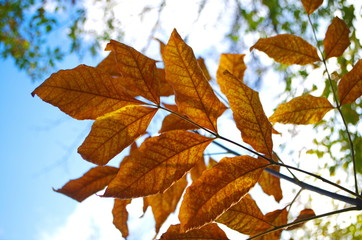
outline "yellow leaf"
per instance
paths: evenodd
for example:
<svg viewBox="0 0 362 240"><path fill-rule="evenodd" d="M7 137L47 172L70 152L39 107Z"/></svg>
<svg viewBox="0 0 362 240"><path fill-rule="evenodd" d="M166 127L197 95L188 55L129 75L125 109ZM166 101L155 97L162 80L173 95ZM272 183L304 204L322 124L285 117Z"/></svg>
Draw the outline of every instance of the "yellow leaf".
<svg viewBox="0 0 362 240"><path fill-rule="evenodd" d="M341 105L346 104L352 103L353 102L362 95L362 60L359 60L356 65L355 65L351 71L344 75L338 85L338 94L340 101Z"/></svg>
<svg viewBox="0 0 362 240"><path fill-rule="evenodd" d="M253 158L247 155L230 158L226 157L224 158L210 169L204 171L200 178L199 178L188 187L184 196L180 209L179 218L182 230L187 231L194 228L198 228L217 219L221 214L234 205L254 186L264 168L268 165L268 161Z"/></svg>
<svg viewBox="0 0 362 240"><path fill-rule="evenodd" d="M181 228L179 224L177 225L171 225L167 231L168 232L164 233L161 237L161 240L207 240L228 240L228 239L226 235L221 228L219 228L217 224L213 223L209 224L204 226L204 227L197 229L191 230L185 233L181 231Z"/></svg>
<svg viewBox="0 0 362 240"><path fill-rule="evenodd" d="M342 55L345 50L350 44L349 35L349 31L348 27L343 20L342 20L337 17L335 17L332 22L330 26L328 28L323 42L324 46L325 56L326 59L333 57L338 57Z"/></svg>
<svg viewBox="0 0 362 240"><path fill-rule="evenodd" d="M67 183L60 189L54 191L61 193L78 201L81 202L90 196L105 188L109 183L117 174L118 168L107 166L99 166L91 169L87 172L81 177L77 179L71 180Z"/></svg>
<svg viewBox="0 0 362 240"><path fill-rule="evenodd" d="M316 48L311 45L300 37L289 34L283 34L268 38L259 39L257 43L249 49L251 50L255 48L265 53L276 61L280 63L289 65L294 64L304 65L318 61L320 61Z"/></svg>
<svg viewBox="0 0 362 240"><path fill-rule="evenodd" d="M96 67L98 69L102 71L111 75L112 76L120 76L116 67L116 63L115 56L114 52L111 52L108 56L101 61Z"/></svg>
<svg viewBox="0 0 362 240"><path fill-rule="evenodd" d="M197 62L202 70L202 71L204 74L207 80L209 81L213 78L210 75L204 60L202 57L199 57L197 60Z"/></svg>
<svg viewBox="0 0 362 240"><path fill-rule="evenodd" d="M304 209L299 213L298 217L292 222L297 222L304 219L316 216L315 212L311 209ZM302 227L304 224L304 222L288 227L286 230L294 230L294 229Z"/></svg>
<svg viewBox="0 0 362 240"><path fill-rule="evenodd" d="M78 149L78 151L84 159L99 165L105 165L115 156L132 143L141 135L145 133L151 120L157 111L157 109L142 106L130 105L113 112L107 114L97 119L93 125L90 133L82 144Z"/></svg>
<svg viewBox="0 0 362 240"><path fill-rule="evenodd" d="M256 203L249 194L246 194L237 204L230 208L218 218L215 220L219 223L221 223L234 230L247 235L255 235L265 231L273 227L266 219L260 210Z"/></svg>
<svg viewBox="0 0 362 240"><path fill-rule="evenodd" d="M73 69L67 70L63 70L51 75L48 79L32 92L33 97L36 94L43 100L53 105L58 107L64 112L77 119L95 119L105 114L116 110L127 105L134 104L143 104L129 95L125 93L121 82L100 70L85 65L81 65Z"/></svg>
<svg viewBox="0 0 362 240"><path fill-rule="evenodd" d="M139 197L163 192L184 175L188 171L192 168L202 155L204 150L213 139L209 138L193 133L181 130L175 130L163 133L159 136L146 139L139 148L138 154L131 156L122 162L118 173L114 180L109 184L104 196L109 197L116 197L121 199Z"/></svg>
<svg viewBox="0 0 362 240"><path fill-rule="evenodd" d="M236 124L242 135L243 141L251 145L258 152L271 156L273 144L272 141L272 127L265 114L260 101L258 93L247 86L241 81L228 72L223 73L225 74L219 76L217 80L222 92L225 94L228 99Z"/></svg>
<svg viewBox="0 0 362 240"><path fill-rule="evenodd" d="M126 45L113 40L112 40L106 45L106 50L110 50L115 53L116 62L116 66L119 74L123 77L127 83L127 88L131 89L139 95L155 103L159 104L160 102L159 87L160 83L158 77L157 79L156 61L145 56L133 48Z"/></svg>
<svg viewBox="0 0 362 240"><path fill-rule="evenodd" d="M219 65L217 72L217 79L222 78L222 75L224 75L224 72L227 71L234 75L235 77L241 81L243 81L244 71L245 73L246 67L244 60L245 54L222 54L220 58Z"/></svg>
<svg viewBox="0 0 362 240"><path fill-rule="evenodd" d="M160 228L170 214L174 212L183 192L187 185L186 175L179 180L169 188L163 193L158 194L145 197L145 202L152 207L152 211L156 222L156 234L159 232Z"/></svg>
<svg viewBox="0 0 362 240"><path fill-rule="evenodd" d="M266 218L268 222L272 224L274 226L281 226L287 224L287 219L288 213L285 207L284 209L278 210L276 210L265 215ZM284 230L278 230L264 235L257 239L260 240L279 240L280 238L281 232Z"/></svg>
<svg viewBox="0 0 362 240"><path fill-rule="evenodd" d="M176 30L174 30L167 45L166 46L164 54L164 59L166 75L166 79L173 87L176 97L176 102L181 112L186 115L192 120L200 125L213 131L217 132L216 120L225 111L225 107L216 96L208 82L194 55L193 51L180 37Z"/></svg>
<svg viewBox="0 0 362 240"><path fill-rule="evenodd" d="M280 184L280 178L276 177L269 173L265 171L264 170L260 177L258 182L261 187L266 194L274 196L275 199L278 203L283 197L282 190ZM280 168L280 166L271 166L267 167L279 172Z"/></svg>
<svg viewBox="0 0 362 240"><path fill-rule="evenodd" d="M312 14L323 2L323 0L302 0L302 3L305 10L308 15Z"/></svg>
<svg viewBox="0 0 362 240"><path fill-rule="evenodd" d="M286 123L297 124L314 124L319 122L323 118L325 114L333 108L333 107L327 99L323 97L315 97L311 95L302 95L304 96L297 97L286 103L280 104L274 113L269 119L272 122Z"/></svg>
<svg viewBox="0 0 362 240"><path fill-rule="evenodd" d="M128 216L128 212L126 208L126 206L132 201L128 199L124 200L119 199L115 199L114 201L114 205L112 211L113 219L113 223L116 228L121 232L123 238L127 238L129 234L128 225L127 226Z"/></svg>

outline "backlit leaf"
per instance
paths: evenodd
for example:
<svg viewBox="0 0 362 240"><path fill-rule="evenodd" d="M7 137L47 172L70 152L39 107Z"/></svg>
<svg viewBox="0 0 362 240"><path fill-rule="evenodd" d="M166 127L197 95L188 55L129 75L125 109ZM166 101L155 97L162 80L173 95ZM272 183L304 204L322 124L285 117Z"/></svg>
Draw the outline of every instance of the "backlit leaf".
<svg viewBox="0 0 362 240"><path fill-rule="evenodd" d="M169 96L174 94L173 88L171 86L166 80L165 75L165 70L163 69L159 69L158 67L157 72L157 78L159 78L160 86L160 96Z"/></svg>
<svg viewBox="0 0 362 240"><path fill-rule="evenodd" d="M219 76L217 80L222 92L226 95L233 113L236 124L238 128L241 132L243 141L249 144L257 151L265 154L271 157L273 144L272 141L272 126L265 114L260 101L258 93L247 86L241 81L228 72L223 73L225 74Z"/></svg>
<svg viewBox="0 0 362 240"><path fill-rule="evenodd" d="M226 108L225 107L216 96L208 82L194 55L193 51L182 39L175 29L174 30L167 45L166 46L164 54L164 59L166 75L166 79L173 87L175 91L176 99L175 99L180 111L188 116L192 120L200 125L213 131L217 132L216 120L223 113Z"/></svg>
<svg viewBox="0 0 362 240"><path fill-rule="evenodd" d="M289 65L294 64L304 65L312 63L320 60L316 48L311 45L306 41L299 37L289 34L282 34L269 38L259 39L255 45L250 48L250 50L254 49L254 48L264 52L265 53L276 61L280 63Z"/></svg>
<svg viewBox="0 0 362 240"><path fill-rule="evenodd" d="M115 156L132 143L141 135L145 133L151 120L157 111L157 109L142 106L130 105L113 112L107 114L97 119L93 125L90 133L82 144L78 149L78 151L84 159L99 165L105 165Z"/></svg>
<svg viewBox="0 0 362 240"><path fill-rule="evenodd" d="M267 161L254 158L246 155L229 158L227 157L224 158L210 169L206 170L190 187L188 187L184 196L180 209L179 218L183 232L191 229L200 227L215 220L217 218L225 211L237 203L255 184L264 168L268 163Z"/></svg>
<svg viewBox="0 0 362 240"><path fill-rule="evenodd" d="M202 155L204 150L213 139L209 138L193 133L181 130L175 130L163 133L159 136L146 139L139 148L138 153L122 161L119 172L112 182L108 186L104 195L105 197L129 198L140 197L163 192L184 175L188 171L192 168Z"/></svg>
<svg viewBox="0 0 362 240"><path fill-rule="evenodd" d="M110 74L112 76L120 76L120 75L117 70L116 65L116 61L114 52L111 52L108 56L101 61L96 67L96 68L101 70L106 73Z"/></svg>
<svg viewBox="0 0 362 240"><path fill-rule="evenodd" d="M323 42L324 46L325 56L326 59L333 57L338 57L342 55L345 50L350 44L349 35L349 31L348 27L343 20L342 20L337 17L335 17L332 22L330 26L328 28Z"/></svg>
<svg viewBox="0 0 362 240"><path fill-rule="evenodd" d="M234 230L247 235L255 235L259 233L263 232L273 227L270 223L268 223L265 217L260 210L256 203L249 194L246 194L237 204L230 208L218 218L215 220L219 223L221 223Z"/></svg>
<svg viewBox="0 0 362 240"><path fill-rule="evenodd" d="M297 222L304 219L316 216L315 212L311 209L304 209L299 213L298 217L292 222ZM301 227L305 224L303 223L305 222L301 223L288 227L286 230L293 230L297 228Z"/></svg>
<svg viewBox="0 0 362 240"><path fill-rule="evenodd" d="M323 0L302 0L302 3L305 10L308 15L312 14L323 2Z"/></svg>
<svg viewBox="0 0 362 240"><path fill-rule="evenodd" d="M198 57L200 58L197 58L197 62L202 70L202 71L204 74L207 80L209 81L213 78L210 75L204 60L202 57Z"/></svg>
<svg viewBox="0 0 362 240"><path fill-rule="evenodd" d="M54 191L61 193L78 201L81 202L90 196L105 188L117 174L118 168L107 166L99 166L91 169L87 172L81 177L77 179L71 180L67 183L60 189Z"/></svg>
<svg viewBox="0 0 362 240"><path fill-rule="evenodd" d="M203 171L205 171L207 167L206 166L204 159L204 157L201 157L199 161L197 161L195 165L191 170L190 172L191 178L193 182L195 181L202 175Z"/></svg>
<svg viewBox="0 0 362 240"><path fill-rule="evenodd" d="M156 61L145 56L133 48L126 45L113 40L112 40L106 45L106 50L110 50L115 53L116 62L116 66L119 73L124 79L127 83L127 88L131 89L139 95L155 103L159 103L159 80L157 77Z"/></svg>
<svg viewBox="0 0 362 240"><path fill-rule="evenodd" d="M351 71L344 75L338 85L338 94L340 101L341 105L351 103L353 102L362 95L362 60L359 60L355 66L353 67Z"/></svg>
<svg viewBox="0 0 362 240"><path fill-rule="evenodd" d="M187 185L186 175L179 180L169 188L163 193L158 194L149 196L145 198L146 203L151 206L156 223L156 234L159 232L160 228L170 214L174 212L183 192Z"/></svg>
<svg viewBox="0 0 362 240"><path fill-rule="evenodd" d="M227 71L234 75L239 80L243 81L244 71L245 73L246 67L244 60L245 54L222 54L220 57L219 66L217 72L217 79L221 78L225 71Z"/></svg>
<svg viewBox="0 0 362 240"><path fill-rule="evenodd" d="M115 199L114 201L114 205L112 211L113 219L113 223L116 228L121 232L123 238L127 238L129 234L128 225L127 226L128 216L128 212L126 208L126 206L132 201L128 199L124 200L119 199Z"/></svg>
<svg viewBox="0 0 362 240"><path fill-rule="evenodd" d="M282 190L280 184L280 178L277 177L265 171L264 170L260 177L258 182L261 187L266 194L274 196L275 199L278 203L283 197ZM280 168L280 166L274 165L269 167L267 167L279 172Z"/></svg>
<svg viewBox="0 0 362 240"><path fill-rule="evenodd" d="M323 118L325 114L333 108L333 107L327 99L323 97L315 97L311 95L302 95L304 96L297 97L286 103L280 104L274 113L269 119L272 122L286 123L297 124L314 124L319 122Z"/></svg>
<svg viewBox="0 0 362 240"><path fill-rule="evenodd" d="M272 212L266 214L265 216L268 222L277 227L277 226L281 226L287 224L287 219L288 213L285 207L284 209L276 210ZM281 232L284 230L278 230L264 235L257 239L260 240L279 240L280 238Z"/></svg>
<svg viewBox="0 0 362 240"><path fill-rule="evenodd" d="M161 240L228 240L227 236L226 235L222 229L218 227L218 225L214 223L211 223L200 228L191 230L185 233L181 231L181 228L179 224L177 225L171 225L167 231L168 232L164 233L161 237Z"/></svg>
<svg viewBox="0 0 362 240"><path fill-rule="evenodd" d="M130 95L126 94L120 81L98 69L84 65L81 65L73 69L67 70L62 70L52 75L36 89L32 93L33 97L36 94L43 100L57 107L64 112L77 119L95 119L105 114L116 110L124 106L132 104L142 104L142 102L132 98Z"/></svg>
<svg viewBox="0 0 362 240"><path fill-rule="evenodd" d="M159 130L160 133L172 130L192 130L197 129L199 128L195 125L176 115L171 113L164 118L160 131ZM166 107L172 111L178 113L179 113L177 105L167 105ZM172 109L169 107L172 106Z"/></svg>

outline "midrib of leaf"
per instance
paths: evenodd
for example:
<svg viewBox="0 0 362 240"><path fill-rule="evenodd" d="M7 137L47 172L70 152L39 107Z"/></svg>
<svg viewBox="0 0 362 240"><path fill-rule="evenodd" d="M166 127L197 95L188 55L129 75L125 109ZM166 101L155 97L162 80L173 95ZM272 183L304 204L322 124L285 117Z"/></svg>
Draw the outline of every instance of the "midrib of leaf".
<svg viewBox="0 0 362 240"><path fill-rule="evenodd" d="M265 223L273 227L275 227L275 225L274 225L266 220L267 219L263 219L257 216L255 216L245 212L236 210L233 210L232 207L226 211L229 211L234 212L246 215L254 218L259 220L260 221Z"/></svg>
<svg viewBox="0 0 362 240"><path fill-rule="evenodd" d="M307 54L304 53L299 51L288 48L283 47L280 45L279 45L272 43L268 43L271 45L277 48L281 48L280 49L296 53L302 55L303 55L316 60L316 61L320 60L311 55ZM299 45L298 43L297 45Z"/></svg>

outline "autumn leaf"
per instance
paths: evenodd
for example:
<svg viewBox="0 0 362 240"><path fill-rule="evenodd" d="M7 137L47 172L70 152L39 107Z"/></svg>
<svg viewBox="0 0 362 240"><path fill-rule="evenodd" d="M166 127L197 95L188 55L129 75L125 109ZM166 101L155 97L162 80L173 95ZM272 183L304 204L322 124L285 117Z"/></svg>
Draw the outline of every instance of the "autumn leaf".
<svg viewBox="0 0 362 240"><path fill-rule="evenodd" d="M179 224L177 225L171 225L167 231L168 232L164 233L161 237L161 240L207 240L205 239L212 240L228 240L227 236L226 235L222 229L218 227L217 223L212 223L197 229L191 230L185 233L181 231L181 228Z"/></svg>
<svg viewBox="0 0 362 240"><path fill-rule="evenodd" d="M116 61L114 52L111 52L108 56L101 61L96 67L98 69L102 71L111 75L112 76L120 76L116 67Z"/></svg>
<svg viewBox="0 0 362 240"><path fill-rule="evenodd" d="M312 14L323 2L323 0L302 0L302 3L305 10L308 15Z"/></svg>
<svg viewBox="0 0 362 240"><path fill-rule="evenodd" d="M207 80L209 81L213 78L210 75L210 74L205 63L205 61L202 57L198 57L200 58L197 58L197 62L199 65Z"/></svg>
<svg viewBox="0 0 362 240"><path fill-rule="evenodd" d="M254 186L263 170L263 168L267 166L268 162L264 160L259 160L246 155L229 158L227 157L224 158L210 169L204 171L200 178L193 182L191 186L187 188L185 195L180 208L179 218L183 231L187 231L191 229L200 227L215 220L225 211L234 205Z"/></svg>
<svg viewBox="0 0 362 240"><path fill-rule="evenodd" d="M352 70L343 76L338 85L338 96L340 100L340 104L342 105L344 104L348 104L353 102L362 95L362 60L359 60L356 65L352 68Z"/></svg>
<svg viewBox="0 0 362 240"><path fill-rule="evenodd" d="M302 95L304 96L297 97L286 103L280 104L274 113L269 119L272 122L286 123L297 124L314 124L319 122L323 118L325 114L333 108L333 107L327 99L323 97L315 97L311 95Z"/></svg>
<svg viewBox="0 0 362 240"><path fill-rule="evenodd" d="M187 185L186 175L179 180L169 188L163 193L158 194L149 196L144 198L147 203L146 204L152 207L152 211L156 222L156 234L158 233L162 225L170 214L174 212L183 192Z"/></svg>
<svg viewBox="0 0 362 240"><path fill-rule="evenodd" d="M282 34L269 38L259 39L255 45L250 48L250 50L255 49L262 51L279 63L290 65L293 64L306 65L320 60L316 48L311 45L306 41L300 37L289 34Z"/></svg>
<svg viewBox="0 0 362 240"><path fill-rule="evenodd" d="M166 46L164 54L164 60L166 75L166 80L170 82L174 89L176 98L176 102L179 108L180 112L186 115L192 120L198 124L215 132L217 132L217 127L216 122L218 117L223 113L226 108L225 107L216 96L208 82L194 55L193 50L183 41L178 33L174 30L167 45Z"/></svg>
<svg viewBox="0 0 362 240"><path fill-rule="evenodd" d="M105 188L117 174L118 168L107 166L98 166L91 169L87 172L81 177L77 179L71 180L67 183L60 189L54 191L61 193L78 201L81 202L90 196Z"/></svg>
<svg viewBox="0 0 362 240"><path fill-rule="evenodd" d="M181 130L176 130L163 133L159 136L149 138L145 140L139 148L138 153L122 161L119 172L112 182L108 186L104 195L106 197L116 197L121 199L139 197L163 192L184 175L188 171L192 168L202 155L204 150L213 139L189 132Z"/></svg>
<svg viewBox="0 0 362 240"><path fill-rule="evenodd" d="M157 111L157 108L152 108L134 105L130 105L113 112L107 114L97 119L93 125L90 133L82 144L78 149L78 151L84 159L99 165L105 165L115 156L132 143L141 135L145 133L151 120Z"/></svg>
<svg viewBox="0 0 362 240"><path fill-rule="evenodd" d="M128 199L124 200L119 199L115 199L114 201L114 205L112 211L113 219L113 223L116 228L121 232L123 238L127 238L129 234L128 225L127 226L128 216L128 212L126 208L126 206L132 201Z"/></svg>
<svg viewBox="0 0 362 240"><path fill-rule="evenodd" d="M196 163L194 167L191 169L190 174L191 178L193 182L197 180L202 174L206 169L207 168L204 159L204 157L201 157Z"/></svg>
<svg viewBox="0 0 362 240"><path fill-rule="evenodd" d="M145 56L133 48L126 45L113 40L112 40L106 45L106 50L114 52L116 60L116 67L119 73L122 77L122 80L127 87L139 95L155 103L160 104L159 84L160 86L159 79L157 76L156 61Z"/></svg>
<svg viewBox="0 0 362 240"><path fill-rule="evenodd" d="M274 198L278 203L283 197L282 190L280 184L280 178L277 177L265 171L263 171L260 177L258 182L261 187L266 194L274 196ZM281 166L275 165L267 167L279 172Z"/></svg>
<svg viewBox="0 0 362 240"><path fill-rule="evenodd" d="M159 69L158 67L156 76L159 80L160 84L160 96L169 96L174 95L174 93L173 89L170 84L166 81L165 74L165 70L163 69Z"/></svg>
<svg viewBox="0 0 362 240"><path fill-rule="evenodd" d="M219 76L217 80L222 92L226 95L233 113L236 125L241 132L243 141L251 145L258 152L271 156L273 144L272 141L272 127L268 119L265 114L260 101L258 93L247 86L241 81L228 72L223 73L225 74Z"/></svg>
<svg viewBox="0 0 362 240"><path fill-rule="evenodd" d="M74 118L81 120L86 119L95 119L105 114L116 110L127 105L134 104L143 104L142 102L133 98L124 91L123 87L123 83L98 69L84 65L81 65L73 69L67 70L62 70L52 75L36 89L32 93L33 97L36 94L44 101L56 106L61 110Z"/></svg>
<svg viewBox="0 0 362 240"><path fill-rule="evenodd" d="M246 194L237 204L230 208L218 218L215 220L219 223L221 223L234 230L247 235L255 235L265 231L273 227L267 220L265 216L264 216L254 200L253 200L249 194Z"/></svg>
<svg viewBox="0 0 362 240"><path fill-rule="evenodd" d="M342 55L345 50L350 44L349 35L349 31L348 27L343 20L342 20L337 17L335 17L332 22L331 24L328 28L323 42L324 46L325 58L326 59L333 57L338 57Z"/></svg>
<svg viewBox="0 0 362 240"><path fill-rule="evenodd" d="M282 209L276 210L275 211L268 213L265 216L268 222L272 224L272 225L276 227L281 226L287 224L287 219L288 213L286 209L286 208ZM280 238L281 232L284 230L278 230L264 235L259 238L256 239L260 240L279 240Z"/></svg>
<svg viewBox="0 0 362 240"><path fill-rule="evenodd" d="M198 127L190 122L180 117L175 114L171 113L164 118L160 131L159 130L160 133L172 130L191 130L198 129ZM176 113L180 114L177 105L167 105L166 108ZM183 116L186 117L187 119L187 116ZM169 108L171 107L172 109Z"/></svg>
<svg viewBox="0 0 362 240"><path fill-rule="evenodd" d="M244 73L246 69L246 64L245 66L244 60L245 54L221 54L219 65L217 72L217 79L222 78L224 74L225 71L227 71L234 75L235 77L241 81L243 81Z"/></svg>
<svg viewBox="0 0 362 240"><path fill-rule="evenodd" d="M311 209L310 209L306 208L308 209L304 209L299 213L298 217L292 222L297 222L302 220L305 219L316 216L315 212ZM294 230L294 229L302 227L304 224L304 222L288 227L286 230Z"/></svg>

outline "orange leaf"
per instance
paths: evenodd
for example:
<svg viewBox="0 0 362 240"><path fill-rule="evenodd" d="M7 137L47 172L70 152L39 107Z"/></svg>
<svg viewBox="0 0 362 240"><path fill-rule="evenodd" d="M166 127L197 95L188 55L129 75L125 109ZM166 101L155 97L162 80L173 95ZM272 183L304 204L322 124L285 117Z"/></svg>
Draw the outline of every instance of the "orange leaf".
<svg viewBox="0 0 362 240"><path fill-rule="evenodd" d="M183 231L187 231L191 229L200 227L208 223L213 221L217 218L225 211L237 203L255 184L264 168L269 163L264 160L259 160L247 155L230 158L226 157L224 158L210 169L204 171L200 178L199 178L188 187L184 196L180 209L179 217Z"/></svg>
<svg viewBox="0 0 362 240"><path fill-rule="evenodd" d="M168 232L164 233L161 237L161 240L207 240L205 239L212 240L228 240L228 239L226 235L221 228L219 228L217 224L213 223L209 224L204 226L204 227L197 229L191 230L185 233L181 231L181 228L179 224L177 225L171 225L167 231Z"/></svg>
<svg viewBox="0 0 362 240"><path fill-rule="evenodd" d="M197 180L202 174L206 169L207 168L204 159L204 157L201 157L196 163L194 167L192 168L190 172L191 178L193 182Z"/></svg>
<svg viewBox="0 0 362 240"><path fill-rule="evenodd" d="M264 170L260 177L258 182L261 187L266 194L274 196L275 199L278 203L283 197L282 190L280 184L280 178L276 177L269 173L265 171ZM280 166L274 165L269 167L267 167L279 172L280 168Z"/></svg>
<svg viewBox="0 0 362 240"><path fill-rule="evenodd" d="M323 42L324 46L325 56L326 59L333 57L338 57L342 55L345 50L350 44L349 35L349 31L348 27L343 20L342 20L337 17L335 17L332 22L330 26L328 28Z"/></svg>
<svg viewBox="0 0 362 240"><path fill-rule="evenodd" d="M164 118L160 131L159 130L160 133L172 130L192 130L197 129L199 128L195 125L187 121L176 115L171 113ZM165 105L168 109L174 112L179 113L179 111L177 105Z"/></svg>
<svg viewBox="0 0 362 240"><path fill-rule="evenodd" d="M145 133L150 122L157 111L157 109L142 106L130 105L113 112L107 114L97 119L93 125L90 133L82 144L78 149L78 151L84 159L99 165L105 165L115 156L132 143L141 135Z"/></svg>
<svg viewBox="0 0 362 240"><path fill-rule="evenodd" d="M338 94L340 101L341 105L346 104L352 103L353 102L362 95L362 60L359 60L356 65L355 65L351 71L344 75L338 85Z"/></svg>
<svg viewBox="0 0 362 240"><path fill-rule="evenodd" d="M51 75L48 79L32 92L33 97L36 94L43 100L53 105L58 107L64 112L77 119L94 119L105 114L116 110L127 105L134 104L143 104L124 92L122 84L119 80L114 78L98 69L84 65L82 65L70 70L63 70Z"/></svg>
<svg viewBox="0 0 362 240"><path fill-rule="evenodd" d="M245 54L222 54L220 58L219 65L217 72L217 79L222 78L222 76L226 70L232 74L238 79L243 82L244 71L245 73L246 67L244 60Z"/></svg>
<svg viewBox="0 0 362 240"><path fill-rule="evenodd" d="M325 114L333 108L333 107L327 99L323 97L315 97L311 95L302 95L304 96L297 97L286 103L280 104L274 113L269 119L272 122L286 123L297 124L314 124L319 122L323 118Z"/></svg>
<svg viewBox="0 0 362 240"><path fill-rule="evenodd" d="M315 212L311 209L305 209L300 212L298 217L293 221L296 222L297 222L304 219L316 216ZM304 224L304 222L288 227L286 230L293 230L297 228L302 227Z"/></svg>
<svg viewBox="0 0 362 240"><path fill-rule="evenodd" d="M123 238L127 238L129 234L128 225L127 226L128 216L128 212L126 208L126 206L132 201L128 199L124 200L119 199L115 199L114 201L114 205L112 211L113 219L113 223L117 229L119 229L121 233Z"/></svg>
<svg viewBox="0 0 362 240"><path fill-rule="evenodd" d="M323 0L302 0L302 3L305 10L308 15L312 14L323 2Z"/></svg>
<svg viewBox="0 0 362 240"><path fill-rule="evenodd" d="M242 135L243 141L249 144L257 151L265 154L271 157L273 144L272 141L272 127L264 112L257 92L248 87L241 81L228 72L225 72L223 75L219 75L218 82L222 91L228 99L236 124Z"/></svg>
<svg viewBox="0 0 362 240"><path fill-rule="evenodd" d="M255 48L265 53L276 61L280 63L289 65L294 64L304 65L318 61L320 61L316 48L311 45L300 37L289 34L283 34L268 38L259 39L257 43L249 49L251 50Z"/></svg>
<svg viewBox="0 0 362 240"><path fill-rule="evenodd" d="M116 175L118 171L118 168L107 166L99 166L91 169L87 172L81 177L77 179L71 180L67 183L60 189L54 191L61 193L78 201L81 202L90 196L105 188L109 183Z"/></svg>
<svg viewBox="0 0 362 240"><path fill-rule="evenodd" d="M159 136L146 139L140 147L138 153L126 160L122 161L119 172L112 182L108 186L104 195L105 197L129 198L140 197L163 192L184 175L188 171L192 168L202 155L204 150L213 139L209 138L193 133L181 130L176 130L163 133Z"/></svg>
<svg viewBox="0 0 362 240"><path fill-rule="evenodd" d="M226 108L215 95L196 59L192 50L180 37L176 30L174 30L167 45L166 46L164 54L164 59L166 75L166 79L173 87L175 91L176 99L175 99L180 111L192 120L200 125L213 131L217 132L216 120L223 113Z"/></svg>
<svg viewBox="0 0 362 240"><path fill-rule="evenodd" d="M209 81L213 78L210 75L204 60L202 57L199 57L197 60L197 62L202 70L202 71L204 74L207 80Z"/></svg>
<svg viewBox="0 0 362 240"><path fill-rule="evenodd" d="M133 48L126 45L113 40L112 40L106 45L106 50L110 50L115 53L116 62L116 66L119 73L124 79L127 83L127 88L131 89L139 95L153 102L158 104L160 103L159 94L159 79L157 78L156 61L145 56Z"/></svg>
<svg viewBox="0 0 362 240"><path fill-rule="evenodd" d="M98 69L102 71L111 75L112 76L120 76L120 75L117 70L116 65L115 55L114 52L111 52L108 56L101 61L96 67Z"/></svg>
<svg viewBox="0 0 362 240"><path fill-rule="evenodd" d="M287 224L287 217L288 213L285 207L284 209L278 210L276 210L265 215L265 216L269 223L271 223L274 227L281 226ZM266 234L259 238L257 239L260 240L279 240L280 238L281 232L284 230L278 230L270 233Z"/></svg>
<svg viewBox="0 0 362 240"><path fill-rule="evenodd" d="M166 81L165 74L165 70L163 69L157 69L157 78L159 78L160 86L160 96L167 96L174 95L174 93L173 89L170 84Z"/></svg>
<svg viewBox="0 0 362 240"><path fill-rule="evenodd" d="M177 205L187 185L186 175L179 180L169 188L163 193L158 194L149 196L144 199L148 202L147 204L151 206L156 223L156 234L158 233L160 228L170 214L175 211Z"/></svg>
<svg viewBox="0 0 362 240"><path fill-rule="evenodd" d="M225 225L230 228L239 232L243 234L250 235L255 235L259 233L263 232L273 227L270 223L268 223L265 217L260 210L256 203L249 194L246 194L238 203L229 209L219 217L216 221Z"/></svg>

